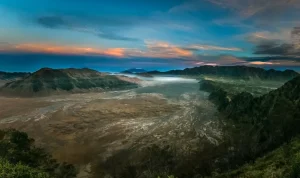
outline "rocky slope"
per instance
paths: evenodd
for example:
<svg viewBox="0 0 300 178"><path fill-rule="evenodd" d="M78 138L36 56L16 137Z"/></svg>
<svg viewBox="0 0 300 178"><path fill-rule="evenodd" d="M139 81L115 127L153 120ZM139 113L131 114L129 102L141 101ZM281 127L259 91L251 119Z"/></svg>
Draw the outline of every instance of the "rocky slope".
<svg viewBox="0 0 300 178"><path fill-rule="evenodd" d="M182 75L212 75L228 77L233 77L247 79L253 79L274 80L289 80L299 75L298 73L292 70L279 71L273 70L275 69L267 70L260 68L244 66L199 66L201 67L187 68L183 70L173 70L165 72L160 72L156 71L148 72L150 74L161 74Z"/></svg>
<svg viewBox="0 0 300 178"><path fill-rule="evenodd" d="M281 87L277 89L259 97L255 97L249 93L243 92L236 95L232 95L221 88L220 89L216 89L210 94L209 99L217 105L220 112L220 119L225 123L224 128L224 132L226 136L225 141L230 151L226 151L222 159L230 162L231 168L235 168L238 165L254 160L258 157L265 155L268 152L275 149L299 135L300 131L298 127L300 123L300 76L299 76L287 82Z"/></svg>
<svg viewBox="0 0 300 178"><path fill-rule="evenodd" d="M4 85L0 90L1 93L4 94L26 96L42 96L52 94L57 94L69 92L74 92L99 91L119 89L124 89L134 87L137 85L128 81L123 80L122 78L98 72L97 71L85 68L83 69L59 69L43 68L20 80L11 82Z"/></svg>
<svg viewBox="0 0 300 178"><path fill-rule="evenodd" d="M239 122L250 123L254 126L256 131L258 132L256 140L258 142L257 146L261 147L263 149L268 149L268 147L273 145L275 146L284 142L288 140L299 133L300 133L299 129L297 127L300 123L300 77L296 77L279 88L267 94L260 97L253 97L248 93L242 93L232 98L232 100L229 104L225 109L223 113L225 113L228 118L236 120Z"/></svg>

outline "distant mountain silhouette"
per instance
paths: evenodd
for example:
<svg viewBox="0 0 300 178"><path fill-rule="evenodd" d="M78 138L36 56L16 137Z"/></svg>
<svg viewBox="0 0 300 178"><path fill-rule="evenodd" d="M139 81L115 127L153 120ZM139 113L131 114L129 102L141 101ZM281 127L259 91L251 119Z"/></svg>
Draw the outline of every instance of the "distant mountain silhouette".
<svg viewBox="0 0 300 178"><path fill-rule="evenodd" d="M266 70L261 68L244 66L199 66L201 67L187 68L183 70L172 70L165 72L153 71L147 72L150 74L161 74L182 75L212 75L228 77L234 77L246 79L250 79L255 78L253 79L274 80L288 80L293 78L300 74L292 70L279 71L273 70L275 69Z"/></svg>
<svg viewBox="0 0 300 178"><path fill-rule="evenodd" d="M129 69L121 72L121 73L134 74L142 73L146 73L147 71L141 68L131 68L133 69Z"/></svg>
<svg viewBox="0 0 300 178"><path fill-rule="evenodd" d="M30 73L22 72L11 72L13 73L9 72L6 72L0 71L0 80L12 80L22 78L27 76L31 74Z"/></svg>
<svg viewBox="0 0 300 178"><path fill-rule="evenodd" d="M27 96L40 96L52 94L56 94L68 92L81 92L94 90L98 90L103 91L103 90L122 89L136 86L136 84L126 81L121 79L116 76L109 75L105 73L101 73L97 71L85 68L81 69L76 69L72 68L66 69L60 69L42 68L21 80L15 81L8 83L0 89L0 92L6 94L18 95Z"/></svg>

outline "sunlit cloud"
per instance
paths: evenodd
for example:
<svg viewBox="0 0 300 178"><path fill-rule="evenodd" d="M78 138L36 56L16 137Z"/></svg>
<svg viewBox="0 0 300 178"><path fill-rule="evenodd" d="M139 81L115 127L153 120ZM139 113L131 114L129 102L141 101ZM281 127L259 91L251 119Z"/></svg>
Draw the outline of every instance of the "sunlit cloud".
<svg viewBox="0 0 300 178"><path fill-rule="evenodd" d="M129 56L133 56L137 57L138 56L143 57L162 58L188 58L193 56L193 52L191 50L187 50L172 44L166 42L154 41L145 41L145 45L146 49L143 50L139 49L127 49L126 54Z"/></svg>
<svg viewBox="0 0 300 178"><path fill-rule="evenodd" d="M252 61L254 62L250 62L247 64L254 65L268 65L281 64L279 63L268 62L258 61Z"/></svg>
<svg viewBox="0 0 300 178"><path fill-rule="evenodd" d="M278 31L273 32L269 31L262 31L251 33L246 35L246 39L250 42L254 43L258 43L262 41L271 40L275 40L285 42L291 42L292 38L291 33L291 29L285 28L286 29L281 29Z"/></svg>
<svg viewBox="0 0 300 178"><path fill-rule="evenodd" d="M264 61L254 61L247 63L250 65L255 65L270 66L284 66L288 67L295 66L293 67L297 66L300 66L300 61L292 60L286 59L288 60L278 60L274 59L276 60Z"/></svg>
<svg viewBox="0 0 300 178"><path fill-rule="evenodd" d="M23 43L25 44L8 45L0 47L0 51L13 52L21 52L38 53L59 54L70 54L81 55L85 54L100 55L105 55L119 57L123 57L124 55L124 49L120 48L113 48L105 49L86 47L66 46L55 45L51 44L28 43Z"/></svg>

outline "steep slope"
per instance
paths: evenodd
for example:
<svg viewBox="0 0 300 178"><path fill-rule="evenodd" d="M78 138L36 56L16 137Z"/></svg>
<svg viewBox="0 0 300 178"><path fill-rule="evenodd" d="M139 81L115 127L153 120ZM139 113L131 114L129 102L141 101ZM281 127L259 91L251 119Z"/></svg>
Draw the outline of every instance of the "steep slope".
<svg viewBox="0 0 300 178"><path fill-rule="evenodd" d="M21 80L15 81L8 83L0 89L1 93L7 94L27 96L40 96L52 94L56 94L70 92L84 92L93 90L97 90L101 91L105 90L122 89L136 86L136 84L126 81L119 79L118 77L102 73L87 68L81 69L72 69L74 68L66 69L57 69L43 68L36 72Z"/></svg>
<svg viewBox="0 0 300 178"><path fill-rule="evenodd" d="M240 122L247 122L256 124L263 123L262 126L261 131L264 132L266 138L260 138L266 142L272 142L276 140L285 140L291 137L300 132L296 126L300 123L300 76L293 79L286 83L281 87L267 94L260 97L252 97L252 95L248 93L244 92L234 96L229 104L223 112L228 118L236 120Z"/></svg>
<svg viewBox="0 0 300 178"><path fill-rule="evenodd" d="M289 80L299 75L298 73L292 70L279 71L273 70L275 69L267 70L260 68L244 66L199 66L201 67L187 68L183 70L173 70L165 72L161 72L155 71L149 72L147 73L154 74L161 74L182 75L212 75L228 77L233 77L245 79L253 79L274 80Z"/></svg>
<svg viewBox="0 0 300 178"><path fill-rule="evenodd" d="M235 170L227 172L228 173L218 174L211 177L215 178L225 178L223 177L230 178L269 178L271 177L276 178L296 178L300 176L300 138L294 138L290 143L286 144L267 154L262 157L258 158L254 163L247 164Z"/></svg>
<svg viewBox="0 0 300 178"><path fill-rule="evenodd" d="M224 160L229 160L233 168L237 165L253 160L282 145L283 143L288 142L294 137L300 134L299 126L300 122L300 76L298 76L284 84L283 86L260 97L254 97L249 93L245 92L232 96L223 90L221 89L213 91L209 97L218 107L220 111L220 117L225 123L224 132L228 141L229 148L232 150L225 154Z"/></svg>

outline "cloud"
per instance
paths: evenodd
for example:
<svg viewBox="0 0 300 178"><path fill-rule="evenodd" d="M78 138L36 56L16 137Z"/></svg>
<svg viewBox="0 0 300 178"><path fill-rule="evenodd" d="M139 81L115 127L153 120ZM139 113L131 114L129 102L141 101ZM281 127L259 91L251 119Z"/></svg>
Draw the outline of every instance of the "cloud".
<svg viewBox="0 0 300 178"><path fill-rule="evenodd" d="M248 63L250 65L268 65L281 64L279 63L274 63L270 61L270 62L257 61L253 61Z"/></svg>
<svg viewBox="0 0 300 178"><path fill-rule="evenodd" d="M255 49L254 54L258 54L273 55L300 55L300 50L299 46L298 46L294 44L289 44L285 43L279 44L281 43L271 42L271 41L267 43L263 43L256 46Z"/></svg>
<svg viewBox="0 0 300 178"><path fill-rule="evenodd" d="M273 57L269 56L265 57L251 57L253 58L245 57L238 57L230 55L220 55L212 56L202 55L198 55L196 58L186 61L187 64L191 66L207 65L211 65L216 66L216 65L225 66L246 65L251 66L272 67L296 67L300 66L300 56L298 57L277 57L279 56Z"/></svg>
<svg viewBox="0 0 300 178"><path fill-rule="evenodd" d="M246 63L246 61L244 59L229 55L221 55L213 56L201 55L197 55L197 56L196 60L190 61L195 65L242 65Z"/></svg>
<svg viewBox="0 0 300 178"><path fill-rule="evenodd" d="M146 49L145 50L135 49L131 49L127 50L127 55L130 56L150 57L157 58L188 58L193 56L193 52L190 50L185 49L172 44L166 42L156 41L145 41L145 45Z"/></svg>
<svg viewBox="0 0 300 178"><path fill-rule="evenodd" d="M137 41L140 39L130 37L122 36L115 33L110 29L110 31L106 30L100 30L99 31L100 27L97 23L106 22L104 24L104 25L109 26L119 26L128 25L125 21L117 20L110 22L106 19L101 19L96 23L93 19L92 22L87 21L86 23L83 19L78 19L77 17L67 16L60 16L54 15L56 16L41 16L36 19L36 23L46 28L55 29L66 29L79 32L88 33L94 35L103 39L113 40L128 41Z"/></svg>
<svg viewBox="0 0 300 178"><path fill-rule="evenodd" d="M240 48L232 47L228 48L228 47L215 46L209 45L192 45L187 48L187 49L198 50L208 50L223 51L244 51Z"/></svg>
<svg viewBox="0 0 300 178"><path fill-rule="evenodd" d="M136 48L114 48L104 49L91 47L67 46L56 45L52 44L34 43L10 44L0 45L0 51L17 52L44 53L63 54L93 55L104 55L120 57L126 58L135 57L157 58L164 59L169 59L192 60L198 58L196 51L201 50L227 51L242 51L238 48L229 48L217 46L203 45L200 44L196 45L190 45L186 47L182 47L177 45L162 41L145 41L144 43L145 47L140 49ZM235 58L224 57L227 61L231 60L231 63Z"/></svg>
<svg viewBox="0 0 300 178"><path fill-rule="evenodd" d="M271 60L266 62L262 61L252 61L247 63L247 65L262 66L273 66L290 67L299 67L300 65L300 61L295 60L291 60L285 59L287 60Z"/></svg>
<svg viewBox="0 0 300 178"><path fill-rule="evenodd" d="M59 16L40 16L42 17L38 17L36 20L37 23L47 28L57 28L70 27L70 25L66 20Z"/></svg>
<svg viewBox="0 0 300 178"><path fill-rule="evenodd" d="M197 58L197 56L195 53L196 51L203 50L224 51L242 51L242 49L238 48L233 48L235 47L230 48L218 46L204 45L199 44L195 45L188 45L185 47L178 46L167 42L159 41L145 41L145 45L146 49L142 50L138 49L127 49L125 53L129 56L139 56L143 57L162 58L181 58L187 60Z"/></svg>
<svg viewBox="0 0 300 178"><path fill-rule="evenodd" d="M199 0L191 0L187 1L179 5L175 6L168 10L170 11L167 12L172 13L177 13L184 12L195 11L199 10L199 9L201 6L202 2Z"/></svg>
<svg viewBox="0 0 300 178"><path fill-rule="evenodd" d="M280 25L285 25L285 26L289 23L294 25L297 24L298 18L297 18L300 14L300 0L206 0L217 7L228 10L229 14L220 19L216 19L212 22L219 25L229 25L246 29L265 28L269 28L271 27L276 28Z"/></svg>
<svg viewBox="0 0 300 178"><path fill-rule="evenodd" d="M110 48L106 49L94 48L87 47L67 46L55 45L51 44L35 43L21 43L23 44L8 45L4 47L0 47L0 51L18 53L18 52L31 53L35 53L56 54L64 54L71 55L69 54L80 55L102 55L118 57L124 57L125 50L122 48Z"/></svg>
<svg viewBox="0 0 300 178"><path fill-rule="evenodd" d="M269 31L259 32L253 33L246 37L247 40L255 45L254 52L254 54L267 55L289 56L296 56L300 55L300 39L299 41L300 33L300 29L299 27L295 27L292 29L286 29L282 30L279 32L267 32Z"/></svg>
<svg viewBox="0 0 300 178"><path fill-rule="evenodd" d="M278 41L286 43L290 43L292 41L291 30L290 28L285 28L278 31L273 32L267 31L263 31L251 33L246 35L246 40L248 40L250 42L255 44L260 43L266 41Z"/></svg>
<svg viewBox="0 0 300 178"><path fill-rule="evenodd" d="M300 4L298 0L241 0L206 0L214 4L223 8L227 8L231 10L236 12L245 18L249 18L258 15L261 17L263 17L260 15L264 15L263 19L264 18L268 18L266 19L274 18L274 16L279 16L283 14L281 12L287 11L290 7L294 7L296 8L300 7Z"/></svg>
<svg viewBox="0 0 300 178"><path fill-rule="evenodd" d="M293 38L294 43L300 43L300 27L294 27L291 32L292 40Z"/></svg>
<svg viewBox="0 0 300 178"><path fill-rule="evenodd" d="M104 33L100 32L100 33L96 35L98 36L105 39L114 40L129 41L139 41L139 39L135 38L128 37L122 36L116 34L110 33Z"/></svg>

